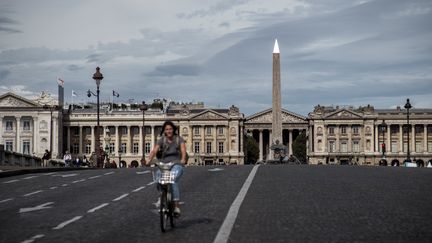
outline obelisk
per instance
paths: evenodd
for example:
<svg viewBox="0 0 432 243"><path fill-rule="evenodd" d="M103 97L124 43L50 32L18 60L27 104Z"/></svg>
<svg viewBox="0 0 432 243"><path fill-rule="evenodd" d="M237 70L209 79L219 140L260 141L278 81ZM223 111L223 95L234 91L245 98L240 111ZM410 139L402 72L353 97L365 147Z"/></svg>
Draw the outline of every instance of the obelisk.
<svg viewBox="0 0 432 243"><path fill-rule="evenodd" d="M280 63L280 53L278 45L277 38L275 41L273 53L273 75L272 98L272 136L271 134L272 139L271 143L274 144L278 143L282 144L282 127L281 104L281 86Z"/></svg>

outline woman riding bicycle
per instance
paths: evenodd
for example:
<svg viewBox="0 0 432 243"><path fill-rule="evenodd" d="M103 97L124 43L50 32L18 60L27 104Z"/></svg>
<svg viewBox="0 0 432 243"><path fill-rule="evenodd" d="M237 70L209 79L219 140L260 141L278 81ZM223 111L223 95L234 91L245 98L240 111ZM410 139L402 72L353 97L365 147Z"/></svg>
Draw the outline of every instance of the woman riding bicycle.
<svg viewBox="0 0 432 243"><path fill-rule="evenodd" d="M177 217L180 216L180 210L179 206L180 194L178 182L183 172L183 167L186 163L186 148L184 139L177 134L177 127L170 121L165 121L162 127L161 137L156 144L145 161L146 166L150 164L156 154L161 153L160 163L161 162L167 163L171 162L180 163L174 165L170 171L175 172L176 175L174 184L172 184L172 190L174 206L174 213ZM161 174L159 169L156 174L159 178Z"/></svg>

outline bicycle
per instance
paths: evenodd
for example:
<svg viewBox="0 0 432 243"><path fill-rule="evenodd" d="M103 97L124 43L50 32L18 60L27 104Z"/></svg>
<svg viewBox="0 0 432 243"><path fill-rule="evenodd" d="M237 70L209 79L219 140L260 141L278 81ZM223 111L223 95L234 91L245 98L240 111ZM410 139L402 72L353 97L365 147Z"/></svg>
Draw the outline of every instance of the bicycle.
<svg viewBox="0 0 432 243"><path fill-rule="evenodd" d="M153 174L154 180L158 182L158 187L160 190L161 195L160 196L160 203L159 207L160 221L161 231L166 232L168 224L168 218L170 223L171 228L175 228L174 215L174 203L172 200L172 185L175 181L176 173L171 171L171 169L176 163L171 162L169 163L156 162L155 165L159 168L161 172L161 176L157 181L154 171Z"/></svg>

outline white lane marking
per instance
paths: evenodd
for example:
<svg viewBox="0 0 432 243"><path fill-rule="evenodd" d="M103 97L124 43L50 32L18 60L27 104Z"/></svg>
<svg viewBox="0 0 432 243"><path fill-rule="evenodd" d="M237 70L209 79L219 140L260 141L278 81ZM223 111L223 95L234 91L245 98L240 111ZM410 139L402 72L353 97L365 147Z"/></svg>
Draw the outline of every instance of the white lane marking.
<svg viewBox="0 0 432 243"><path fill-rule="evenodd" d="M38 177L39 176L29 176L22 179L26 180Z"/></svg>
<svg viewBox="0 0 432 243"><path fill-rule="evenodd" d="M36 235L29 239L27 240L21 242L23 243L31 243L37 239L43 238L45 235L43 234L38 234L40 235Z"/></svg>
<svg viewBox="0 0 432 243"><path fill-rule="evenodd" d="M43 190L40 190L33 192L23 195L23 197L27 197L38 193L43 192Z"/></svg>
<svg viewBox="0 0 432 243"><path fill-rule="evenodd" d="M73 218L62 223L61 223L57 226L51 229L56 230L61 229L67 225L76 221L82 218L84 216L77 216Z"/></svg>
<svg viewBox="0 0 432 243"><path fill-rule="evenodd" d="M109 175L115 173L113 172L109 172L107 173L103 174L105 175Z"/></svg>
<svg viewBox="0 0 432 243"><path fill-rule="evenodd" d="M3 182L3 184L8 184L11 183L20 181L16 179L15 179L13 180Z"/></svg>
<svg viewBox="0 0 432 243"><path fill-rule="evenodd" d="M87 213L91 213L95 212L95 211L100 209L110 204L108 203L104 203L87 211Z"/></svg>
<svg viewBox="0 0 432 243"><path fill-rule="evenodd" d="M68 186L68 184L62 184L63 188L64 187Z"/></svg>
<svg viewBox="0 0 432 243"><path fill-rule="evenodd" d="M153 181L149 183L148 182L147 186L151 185L157 182Z"/></svg>
<svg viewBox="0 0 432 243"><path fill-rule="evenodd" d="M145 186L141 186L143 187L140 187L136 189L135 189L131 192L137 192L145 188Z"/></svg>
<svg viewBox="0 0 432 243"><path fill-rule="evenodd" d="M1 203L13 200L13 198L10 198L2 200L0 202Z"/></svg>
<svg viewBox="0 0 432 243"><path fill-rule="evenodd" d="M127 194L124 194L112 200L113 201L118 201L128 196L129 194L130 193L125 193Z"/></svg>
<svg viewBox="0 0 432 243"><path fill-rule="evenodd" d="M21 208L19 211L19 213L24 213L28 212L41 210L46 209L52 208L52 206L47 206L52 204L55 202L48 202L34 207L26 208Z"/></svg>
<svg viewBox="0 0 432 243"><path fill-rule="evenodd" d="M100 175L96 175L98 176L94 176L87 178L90 179L94 179L102 176Z"/></svg>
<svg viewBox="0 0 432 243"><path fill-rule="evenodd" d="M57 186L56 186L48 188L52 190L58 188Z"/></svg>
<svg viewBox="0 0 432 243"><path fill-rule="evenodd" d="M57 172L52 172L48 173L43 174L45 175L52 175L56 173Z"/></svg>
<svg viewBox="0 0 432 243"><path fill-rule="evenodd" d="M57 176L60 177L64 178L69 177L76 176L79 174L73 173L75 174L69 174L61 175L55 174L51 176L55 177Z"/></svg>
<svg viewBox="0 0 432 243"><path fill-rule="evenodd" d="M260 165L255 165L251 171L248 177L244 183L240 191L232 204L224 221L220 228L216 237L213 243L224 243L228 242L228 241L231 231L236 219L241 205L252 182L257 170L259 166Z"/></svg>
<svg viewBox="0 0 432 243"><path fill-rule="evenodd" d="M211 169L208 169L208 171L213 172L219 171L223 171L225 169L219 168L215 168Z"/></svg>
<svg viewBox="0 0 432 243"><path fill-rule="evenodd" d="M72 182L73 184L81 182L86 181L86 179L80 179L82 180L77 180Z"/></svg>
<svg viewBox="0 0 432 243"><path fill-rule="evenodd" d="M146 174L151 172L149 171L140 171L136 172L136 174Z"/></svg>

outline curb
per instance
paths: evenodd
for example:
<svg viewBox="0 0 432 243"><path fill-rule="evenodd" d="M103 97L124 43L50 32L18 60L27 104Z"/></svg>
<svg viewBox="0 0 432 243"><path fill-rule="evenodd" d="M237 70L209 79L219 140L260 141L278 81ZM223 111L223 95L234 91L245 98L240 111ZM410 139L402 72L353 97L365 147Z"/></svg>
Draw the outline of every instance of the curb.
<svg viewBox="0 0 432 243"><path fill-rule="evenodd" d="M42 168L22 169L5 171L0 172L0 178L15 176L26 174L35 173L54 172L61 171L65 171L84 170L93 170L98 168L78 168L80 167L75 168L71 167L65 168L57 167L59 168L53 167L51 168Z"/></svg>

